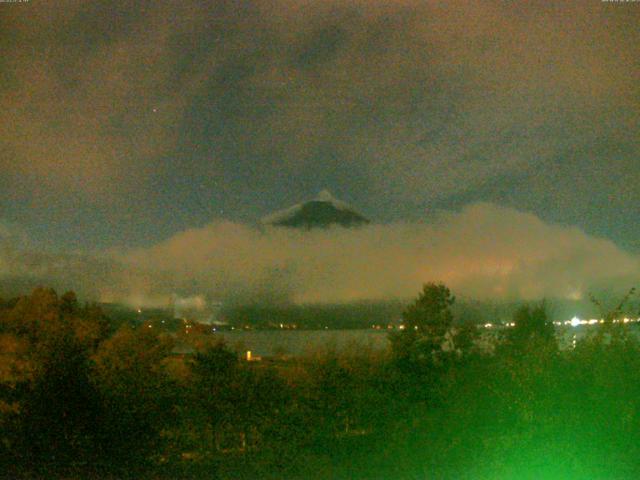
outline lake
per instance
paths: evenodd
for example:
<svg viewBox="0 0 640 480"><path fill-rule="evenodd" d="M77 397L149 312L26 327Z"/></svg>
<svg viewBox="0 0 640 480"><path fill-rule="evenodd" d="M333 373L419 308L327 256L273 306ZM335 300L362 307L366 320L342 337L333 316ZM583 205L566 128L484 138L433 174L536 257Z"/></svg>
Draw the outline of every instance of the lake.
<svg viewBox="0 0 640 480"><path fill-rule="evenodd" d="M380 351L384 350L389 347L388 331L372 329L358 329L354 330L247 330L219 331L212 334L212 338L224 340L230 348L242 353L250 350L253 355L263 356L286 355L301 355L329 349L339 352L356 348L369 348ZM579 341L589 331L598 326L588 326L570 327L562 326L556 328L559 344L561 349L571 348L574 340ZM496 328L482 330L478 343L482 346L488 346L501 329ZM637 335L636 329L632 329L633 333Z"/></svg>
<svg viewBox="0 0 640 480"><path fill-rule="evenodd" d="M338 351L360 347L378 350L385 350L389 344L386 330L362 329L360 330L240 330L216 332L212 334L213 339L218 338L225 341L230 348L240 352L251 351L253 355L265 356L282 355L301 355L327 349L334 349Z"/></svg>

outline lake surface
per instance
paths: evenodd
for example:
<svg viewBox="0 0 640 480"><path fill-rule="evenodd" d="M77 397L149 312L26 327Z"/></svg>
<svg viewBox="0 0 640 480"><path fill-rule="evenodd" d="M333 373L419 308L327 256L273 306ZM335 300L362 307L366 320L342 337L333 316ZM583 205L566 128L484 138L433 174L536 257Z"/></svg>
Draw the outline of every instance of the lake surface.
<svg viewBox="0 0 640 480"><path fill-rule="evenodd" d="M240 352L251 351L253 355L265 356L282 355L301 355L329 349L339 351L356 348L370 348L376 350L385 350L389 344L386 330L363 329L361 330L243 330L216 332L212 334L213 338L218 338L223 340L233 349Z"/></svg>
<svg viewBox="0 0 640 480"><path fill-rule="evenodd" d="M326 350L345 351L360 348L368 348L380 351L389 348L388 331L371 329L359 329L357 330L249 330L219 331L211 334L214 339L224 340L230 348L244 354L249 349L253 355L263 356L286 355L302 355ZM588 333L599 326L586 326L572 327L562 326L556 328L559 345L561 349L571 348L575 342L581 339ZM488 347L500 332L501 328L481 329L478 345L482 347ZM639 332L637 328L633 328L629 331L636 336Z"/></svg>
<svg viewBox="0 0 640 480"><path fill-rule="evenodd" d="M370 349L378 351L383 351L389 347L388 330L363 329L355 330L241 330L217 332L212 334L214 339L224 340L231 349L243 354L249 349L253 355L263 356L286 355L303 355L316 352L331 350L338 352L356 349ZM565 348L570 344L574 334L578 334L578 339L584 335L583 329L563 329L558 332L559 341L561 348ZM490 345L497 336L500 329L483 330L477 341L478 345L482 348L491 349Z"/></svg>

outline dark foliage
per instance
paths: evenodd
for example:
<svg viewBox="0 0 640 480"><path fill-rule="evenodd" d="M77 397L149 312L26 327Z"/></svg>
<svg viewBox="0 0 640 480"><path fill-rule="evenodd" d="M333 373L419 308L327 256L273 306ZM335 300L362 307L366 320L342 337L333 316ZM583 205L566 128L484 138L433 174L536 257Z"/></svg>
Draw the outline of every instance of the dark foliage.
<svg viewBox="0 0 640 480"><path fill-rule="evenodd" d="M121 327L114 331L97 308L82 306L72 293L58 297L52 290L40 289L29 296L0 304L0 469L6 478L75 478L366 479L377 478L500 479L581 478L618 479L636 478L640 472L640 345L632 326L616 322L591 329L570 348L560 349L544 305L522 307L513 317L515 325L494 338L492 348L477 349L477 332L469 322L464 328L453 328L452 295L444 285L428 284L404 313L405 331L392 337L391 352L375 352L363 348L312 355L288 361L246 362L222 344L202 344L194 356L173 356L171 340L146 328Z"/></svg>

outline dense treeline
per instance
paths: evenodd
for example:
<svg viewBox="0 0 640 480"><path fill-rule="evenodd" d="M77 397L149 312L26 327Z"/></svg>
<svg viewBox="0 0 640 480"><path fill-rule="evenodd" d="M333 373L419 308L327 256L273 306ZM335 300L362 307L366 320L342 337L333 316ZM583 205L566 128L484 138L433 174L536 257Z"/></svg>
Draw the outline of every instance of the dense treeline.
<svg viewBox="0 0 640 480"><path fill-rule="evenodd" d="M524 306L513 316L516 326L480 349L474 327L455 328L451 307L455 301L446 286L429 284L403 314L405 330L392 334L389 352L377 352L358 347L346 352L328 351L289 361L245 362L223 345L203 342L194 356L172 355L173 339L148 329L114 325L97 307L80 305L72 292L59 296L49 289L38 289L28 296L0 303L0 469L7 478L66 478L455 479L636 478L640 470L640 345L625 324L607 322L569 349L560 350L543 305Z"/></svg>

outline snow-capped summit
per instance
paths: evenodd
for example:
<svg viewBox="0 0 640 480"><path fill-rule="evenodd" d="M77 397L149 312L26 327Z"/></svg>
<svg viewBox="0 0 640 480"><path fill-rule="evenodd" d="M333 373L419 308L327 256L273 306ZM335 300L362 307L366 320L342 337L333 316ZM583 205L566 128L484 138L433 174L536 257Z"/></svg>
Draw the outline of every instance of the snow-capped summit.
<svg viewBox="0 0 640 480"><path fill-rule="evenodd" d="M328 202L337 203L344 205L347 205L342 202L336 199L328 190L324 189L325 190L320 191L316 197L312 200Z"/></svg>
<svg viewBox="0 0 640 480"><path fill-rule="evenodd" d="M318 227L327 227L333 225L339 225L345 227L349 227L361 225L369 223L368 219L358 213L348 204L335 198L328 190L323 190L313 199L304 203L297 204L291 207L274 213L263 218L261 222L268 225L308 229Z"/></svg>

